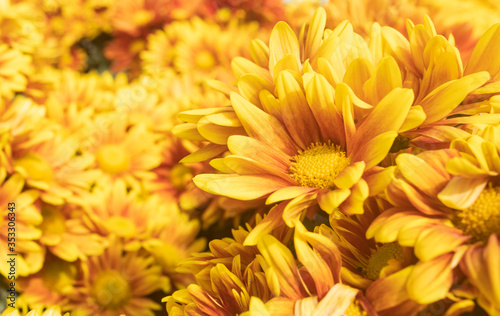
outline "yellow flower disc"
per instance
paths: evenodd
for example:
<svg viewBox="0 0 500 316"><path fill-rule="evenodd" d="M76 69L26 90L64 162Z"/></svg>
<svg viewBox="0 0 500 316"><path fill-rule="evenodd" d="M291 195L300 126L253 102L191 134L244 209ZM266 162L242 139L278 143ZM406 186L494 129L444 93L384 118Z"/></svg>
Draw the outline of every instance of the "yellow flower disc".
<svg viewBox="0 0 500 316"><path fill-rule="evenodd" d="M346 157L346 153L342 151L340 146L329 143L325 144L316 143L312 145L304 151L299 150L298 154L293 156L291 165L289 169L290 176L298 182L300 186L316 188L334 188L333 181L343 169L350 165L350 159Z"/></svg>
<svg viewBox="0 0 500 316"><path fill-rule="evenodd" d="M109 144L101 147L98 151L96 156L97 162L102 170L109 173L113 174L117 174L127 170L130 168L130 157L124 148L118 145L113 144Z"/></svg>
<svg viewBox="0 0 500 316"><path fill-rule="evenodd" d="M473 236L473 241L479 241L486 242L491 234L500 232L500 187L491 187L491 186L483 190L473 205L463 210L456 210L453 221L456 227L460 228L467 235Z"/></svg>
<svg viewBox="0 0 500 316"><path fill-rule="evenodd" d="M384 267L388 265L390 259L395 259L401 261L403 258L402 249L400 245L396 243L389 243L391 244L386 244L378 248L376 252L372 255L368 261L366 272L366 277L372 280L376 280L379 279L380 273Z"/></svg>
<svg viewBox="0 0 500 316"><path fill-rule="evenodd" d="M365 310L361 307L358 301L359 300L354 300L344 312L344 315L349 316L366 316L367 314Z"/></svg>
<svg viewBox="0 0 500 316"><path fill-rule="evenodd" d="M99 306L106 310L113 310L127 305L128 300L132 297L132 292L129 284L125 278L120 273L110 270L103 271L98 274L92 286L91 293L92 297Z"/></svg>
<svg viewBox="0 0 500 316"><path fill-rule="evenodd" d="M198 67L204 69L208 69L213 67L216 63L215 57L214 57L212 53L207 50L203 50L197 53L196 52L195 62Z"/></svg>

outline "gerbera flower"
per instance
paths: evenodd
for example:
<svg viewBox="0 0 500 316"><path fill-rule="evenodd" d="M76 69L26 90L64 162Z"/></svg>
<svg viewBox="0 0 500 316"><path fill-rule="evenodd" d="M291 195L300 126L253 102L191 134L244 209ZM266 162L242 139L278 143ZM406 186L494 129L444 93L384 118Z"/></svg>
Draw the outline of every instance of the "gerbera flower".
<svg viewBox="0 0 500 316"><path fill-rule="evenodd" d="M0 83L1 87L0 92L0 97L12 98L16 92L21 92L27 87L27 77L32 73L31 57L22 53L16 49L9 48L7 45L3 44L0 47Z"/></svg>
<svg viewBox="0 0 500 316"><path fill-rule="evenodd" d="M4 168L0 168L0 204L5 205L2 211L0 226L2 230L0 233L0 244L5 250L1 252L0 257L2 261L0 265L0 273L7 278L10 268L8 264L9 259L8 254L15 251L16 255L16 276L27 276L40 270L44 260L45 254L38 241L41 235L41 231L36 227L41 223L42 219L39 208L34 203L38 197L38 192L35 190L28 190L22 191L25 183L24 179L18 174L10 175L7 179L7 174ZM9 242L10 232L8 224L14 218L15 227L14 232L15 244L14 251L9 251L12 238ZM15 203L14 208L15 216L9 215L9 209L10 203Z"/></svg>
<svg viewBox="0 0 500 316"><path fill-rule="evenodd" d="M267 199L268 204L284 201L283 219L290 225L307 207L319 204L325 211L332 213L337 207L346 214L363 213L362 203L370 194L370 187L390 175L374 167L384 159L399 131L403 127L413 100L412 90L387 86L385 82L378 81L377 86L383 92L372 106L359 99L347 84L340 82L336 84L332 79L334 67L343 74L352 54L363 54L370 56L367 45L361 42L354 48L350 39L346 51L340 43L348 38L362 41L347 24L343 24L322 40L324 34L325 16L324 10L318 10L313 18L307 35L303 35L306 44L303 48L288 25L282 22L278 23L271 34L269 53L266 47L254 42L254 55L261 66L268 55L268 70L243 58L233 59L233 68L239 79L238 87L241 93L231 92L232 108L222 108L183 113L181 118L191 123L182 126L175 132L182 137L201 137L212 142L212 147L201 149L205 159L227 144L231 154L213 162L223 174L199 175L194 178L195 183L205 191L242 200ZM312 70L311 65L318 68L319 73Z"/></svg>
<svg viewBox="0 0 500 316"><path fill-rule="evenodd" d="M119 314L153 316L155 310L160 310L160 305L145 296L169 286L168 281L161 273L161 267L154 264L154 258L141 252L134 251L130 252L123 251L123 246L118 240L111 238L110 246L102 255L91 257L86 261L82 263L82 278L76 286L74 294L70 298L68 306L75 315L97 315L114 316Z"/></svg>
<svg viewBox="0 0 500 316"><path fill-rule="evenodd" d="M401 155L395 160L402 174L392 182L387 189L387 196L395 208L381 214L373 223L367 233L368 237L374 236L377 241L384 242L398 241L402 245L415 247L415 254L421 261L415 265L409 277L407 285L410 297L422 303L435 301L446 296L453 282L453 269L459 265L466 274L471 276L470 282L479 287L478 304L489 313L494 314L499 311L500 293L495 288L498 281L496 271L488 269L496 264L496 255L487 255L496 247L500 222L496 206L498 195L498 167L500 161L496 144L476 136L471 136L467 141L459 140L452 142L452 149L422 153L417 156L406 154ZM436 245L435 240L442 241Z"/></svg>

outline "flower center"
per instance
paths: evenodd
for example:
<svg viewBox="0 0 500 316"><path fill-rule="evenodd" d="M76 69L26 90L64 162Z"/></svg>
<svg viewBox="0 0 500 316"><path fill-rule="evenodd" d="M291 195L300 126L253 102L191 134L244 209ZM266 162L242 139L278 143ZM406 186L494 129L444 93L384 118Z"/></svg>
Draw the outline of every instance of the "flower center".
<svg viewBox="0 0 500 316"><path fill-rule="evenodd" d="M123 276L116 271L110 270L103 271L98 274L92 286L91 293L93 299L99 306L106 310L116 310L119 308L124 307L132 296L132 292L129 284Z"/></svg>
<svg viewBox="0 0 500 316"><path fill-rule="evenodd" d="M212 53L207 50L203 50L199 52L198 52L195 57L195 62L198 68L207 69L211 68L215 65L216 61Z"/></svg>
<svg viewBox="0 0 500 316"><path fill-rule="evenodd" d="M121 237L134 237L137 233L136 225L132 221L131 219L119 216L112 216L105 221L106 227L108 228L109 232Z"/></svg>
<svg viewBox="0 0 500 316"><path fill-rule="evenodd" d="M63 213L58 209L52 206L44 205L42 208L42 214L43 220L39 228L43 231L44 235L56 234L58 235L62 234L66 232L66 228L65 223L66 219Z"/></svg>
<svg viewBox="0 0 500 316"><path fill-rule="evenodd" d="M40 180L49 182L53 180L54 176L54 172L52 166L44 159L38 155L33 153L29 153L18 159L14 162L14 166L23 168L27 173L30 178L34 180Z"/></svg>
<svg viewBox="0 0 500 316"><path fill-rule="evenodd" d="M388 265L390 260L403 261L403 256L402 249L400 245L396 243L389 243L391 244L386 244L378 248L376 252L372 255L368 261L367 267L365 275L368 279L375 280L379 279L382 269Z"/></svg>
<svg viewBox="0 0 500 316"><path fill-rule="evenodd" d="M193 177L193 173L192 169L182 164L177 164L171 169L170 174L170 180L174 188L175 188L180 191L184 190L189 182L191 181Z"/></svg>
<svg viewBox="0 0 500 316"><path fill-rule="evenodd" d="M456 210L454 218L452 220L456 227L462 230L465 234L473 236L473 242L480 241L486 243L491 234L500 232L500 186L493 187L491 185L483 190L473 205L463 210Z"/></svg>
<svg viewBox="0 0 500 316"><path fill-rule="evenodd" d="M357 299L355 299L344 312L344 315L349 316L365 316L367 315L366 311L362 308Z"/></svg>
<svg viewBox="0 0 500 316"><path fill-rule="evenodd" d="M96 156L97 162L102 170L109 173L113 174L117 174L124 171L128 170L130 166L130 158L128 154L125 149L121 146L113 144L109 144L101 147L98 151Z"/></svg>
<svg viewBox="0 0 500 316"><path fill-rule="evenodd" d="M340 146L332 144L329 142L326 144L319 144L321 143L312 144L309 148L304 151L299 150L298 154L293 156L291 165L289 169L290 176L298 182L300 186L316 188L334 188L333 181L341 171L351 164L350 158L346 158L346 153L342 151Z"/></svg>

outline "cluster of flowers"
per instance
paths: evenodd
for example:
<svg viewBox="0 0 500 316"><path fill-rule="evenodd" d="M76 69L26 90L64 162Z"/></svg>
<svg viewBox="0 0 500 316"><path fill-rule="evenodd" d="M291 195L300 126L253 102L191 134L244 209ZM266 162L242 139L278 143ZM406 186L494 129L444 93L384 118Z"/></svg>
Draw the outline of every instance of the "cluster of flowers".
<svg viewBox="0 0 500 316"><path fill-rule="evenodd" d="M132 0L112 1L0 0L0 202L3 214L0 224L0 282L9 284L8 252L16 253L16 309L7 309L1 316L32 315L139 315L163 315L162 297L169 315L459 315L463 313L500 314L500 61L500 23L481 33L500 13L485 8L471 29L463 20L451 19L438 1L312 1L284 4L280 1L218 0ZM15 245L9 239L7 204L15 202ZM475 3L466 1L456 12ZM480 12L461 11L467 17ZM437 26L424 13L431 13Z"/></svg>

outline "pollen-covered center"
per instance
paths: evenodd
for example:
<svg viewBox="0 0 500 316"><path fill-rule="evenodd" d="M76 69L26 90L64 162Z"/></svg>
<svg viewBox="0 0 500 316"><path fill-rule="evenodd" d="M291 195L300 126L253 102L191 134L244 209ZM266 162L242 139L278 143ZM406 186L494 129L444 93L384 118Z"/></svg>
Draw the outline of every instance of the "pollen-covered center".
<svg viewBox="0 0 500 316"><path fill-rule="evenodd" d="M344 312L344 315L349 316L365 316L368 314L367 313L361 306L358 300L356 299L355 299Z"/></svg>
<svg viewBox="0 0 500 316"><path fill-rule="evenodd" d="M491 234L500 232L500 186L495 187L489 186L483 190L473 205L463 210L457 210L453 219L453 223L464 232L464 234L473 236L473 242L479 241L486 242Z"/></svg>
<svg viewBox="0 0 500 316"><path fill-rule="evenodd" d="M102 170L109 173L113 174L117 174L124 171L128 170L130 166L130 156L128 152L121 146L114 144L108 144L101 147L98 151L96 157L97 162Z"/></svg>
<svg viewBox="0 0 500 316"><path fill-rule="evenodd" d="M371 256L368 262L365 275L368 279L375 280L379 279L382 269L388 265L390 260L402 261L403 257L402 249L400 245L396 243L389 243L391 244L386 244L378 248L376 252Z"/></svg>
<svg viewBox="0 0 500 316"><path fill-rule="evenodd" d="M289 169L290 176L298 182L300 186L316 188L334 188L333 181L343 169L350 165L350 158L346 158L346 153L342 150L340 146L329 143L323 144L317 143L312 145L304 151L299 150L298 154L293 156L291 165Z"/></svg>
<svg viewBox="0 0 500 316"><path fill-rule="evenodd" d="M130 285L122 275L116 271L110 270L99 272L94 282L91 291L91 295L95 302L101 307L106 310L115 310L126 305L132 296L132 293Z"/></svg>

